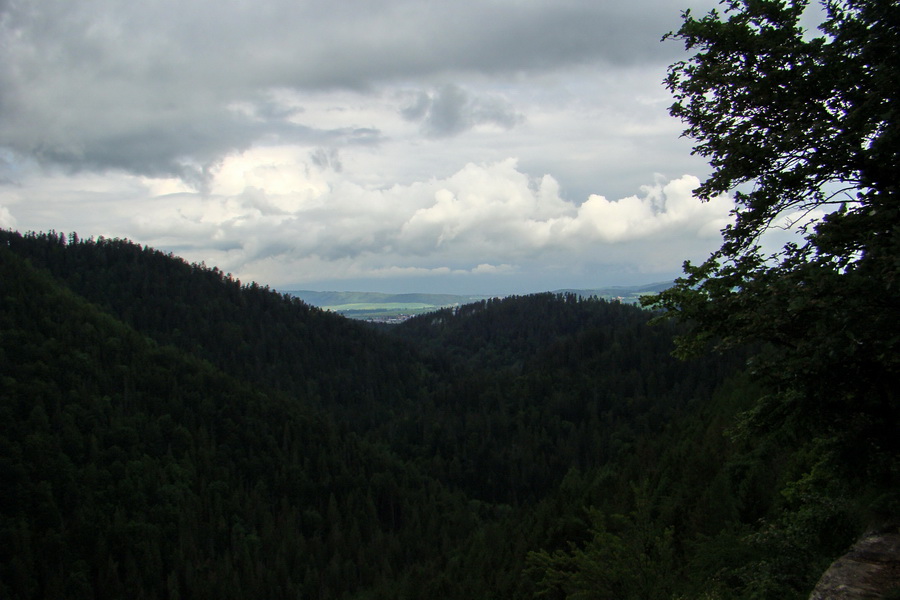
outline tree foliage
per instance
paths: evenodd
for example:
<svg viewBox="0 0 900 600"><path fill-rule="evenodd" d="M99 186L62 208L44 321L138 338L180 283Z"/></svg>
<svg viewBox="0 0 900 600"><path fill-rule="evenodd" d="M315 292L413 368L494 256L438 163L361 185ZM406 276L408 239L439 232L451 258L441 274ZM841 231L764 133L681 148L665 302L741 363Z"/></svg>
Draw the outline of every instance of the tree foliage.
<svg viewBox="0 0 900 600"><path fill-rule="evenodd" d="M753 367L770 381L777 392L759 407L751 423L770 429L777 426L832 441L838 467L859 483L881 490L897 490L898 415L897 388L900 381L900 304L896 299L900 277L900 206L897 187L900 174L900 111L897 82L900 78L900 4L892 0L827 0L817 34L801 27L816 12L805 0L725 0L723 9L698 18L686 11L681 28L669 36L682 41L692 57L671 67L666 82L676 101L669 110L686 124L685 135L695 140L694 153L709 159L713 172L696 192L701 199L733 192L736 205L733 223L723 231L723 245L701 265L685 264L685 277L651 302L694 326L691 334L681 340L681 353L692 354L711 342L726 347L752 342L761 346ZM777 251L765 250L767 233L780 228L797 234Z"/></svg>
<svg viewBox="0 0 900 600"><path fill-rule="evenodd" d="M538 597L562 596L574 600L666 600L672 597L676 578L676 569L671 529L660 529L652 520L646 489L634 485L635 509L627 515L614 515L608 517L596 509L589 511L590 523L590 538L582 549L573 544L566 552L559 550L551 554L545 551L531 553L528 558L529 564L541 577Z"/></svg>

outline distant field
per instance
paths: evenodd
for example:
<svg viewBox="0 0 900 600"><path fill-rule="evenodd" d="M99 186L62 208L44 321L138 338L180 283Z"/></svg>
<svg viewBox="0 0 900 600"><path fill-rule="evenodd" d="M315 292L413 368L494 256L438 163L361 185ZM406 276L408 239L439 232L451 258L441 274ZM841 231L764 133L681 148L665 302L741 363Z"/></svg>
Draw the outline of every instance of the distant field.
<svg viewBox="0 0 900 600"><path fill-rule="evenodd" d="M355 303L321 306L321 308L335 312L352 319L386 322L400 322L409 317L438 310L443 306L416 302L405 303L399 302L390 302L386 303Z"/></svg>
<svg viewBox="0 0 900 600"><path fill-rule="evenodd" d="M355 311L412 311L435 310L441 307L432 304L418 303L348 303L350 304L330 305L320 307L327 310L331 310L336 312Z"/></svg>
<svg viewBox="0 0 900 600"><path fill-rule="evenodd" d="M479 301L494 296L474 296L443 294L412 293L406 294L392 294L369 292L325 292L302 290L285 292L301 299L308 304L339 313L350 318L366 320L375 320L388 319L405 315L415 315L435 311L443 307L459 306ZM672 283L657 283L640 286L620 286L592 289L576 289L556 290L555 293L572 293L582 296L595 296L633 304L638 303L641 296L658 292L670 286Z"/></svg>
<svg viewBox="0 0 900 600"><path fill-rule="evenodd" d="M415 315L435 311L443 307L463 305L483 299L486 296L473 296L442 294L391 294L368 292L322 292L301 290L286 292L314 306L339 313L350 318L365 320L377 320L394 318L403 315Z"/></svg>

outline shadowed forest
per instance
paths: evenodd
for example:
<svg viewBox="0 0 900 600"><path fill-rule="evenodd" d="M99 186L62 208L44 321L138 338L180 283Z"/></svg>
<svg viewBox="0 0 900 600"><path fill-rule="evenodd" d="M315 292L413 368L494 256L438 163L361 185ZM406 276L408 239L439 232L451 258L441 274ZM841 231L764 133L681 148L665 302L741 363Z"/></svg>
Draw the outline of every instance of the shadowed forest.
<svg viewBox="0 0 900 600"><path fill-rule="evenodd" d="M817 451L789 432L762 434L741 425L743 414L766 391L751 381L741 349L682 362L671 356L680 325L670 320L651 325L652 313L639 307L572 295L540 294L485 301L416 317L401 325L379 328L310 307L299 300L129 241L0 231L0 596L6 598L373 598L804 598L824 568L851 543L865 522L852 491L821 471Z"/></svg>

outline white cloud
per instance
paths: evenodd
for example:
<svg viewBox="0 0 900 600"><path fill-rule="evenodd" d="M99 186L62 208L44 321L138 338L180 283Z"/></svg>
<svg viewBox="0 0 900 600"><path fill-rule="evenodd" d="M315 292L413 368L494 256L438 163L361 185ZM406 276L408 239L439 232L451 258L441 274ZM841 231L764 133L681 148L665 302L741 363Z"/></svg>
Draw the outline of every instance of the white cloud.
<svg viewBox="0 0 900 600"><path fill-rule="evenodd" d="M16 221L6 207L0 204L0 228L11 229L16 227Z"/></svg>
<svg viewBox="0 0 900 600"><path fill-rule="evenodd" d="M692 191L700 185L699 178L686 175L678 179L664 183L659 181L653 185L642 186L643 196L632 196L612 202L601 196L593 195L579 208L578 217L570 228L575 233L606 242L613 243L638 239L671 237L675 233L704 238L715 236L729 221L729 214L734 205L728 197L720 196L702 204L694 197Z"/></svg>
<svg viewBox="0 0 900 600"><path fill-rule="evenodd" d="M686 4L701 12L708 0L642 0L636 3L586 3L579 0L465 0L432 6L413 0L322 2L275 0L264 3L161 0L157 2L24 0L0 5L0 164L0 224L135 239L272 285L350 280L513 281L521 288L635 273L672 275L684 260L711 251L729 217L727 199L702 205L689 196L696 181L681 174L703 174L706 166L679 137L680 125L665 113L669 98L661 84L666 65L682 56L677 43L659 44Z"/></svg>
<svg viewBox="0 0 900 600"><path fill-rule="evenodd" d="M123 233L138 241L177 252L189 259L217 265L244 278L259 278L273 285L293 285L308 281L338 280L353 277L393 277L449 275L499 275L525 272L535 266L639 263L676 269L685 256L680 252L707 248L716 243L715 234L726 222L732 205L725 197L701 204L690 193L700 182L691 175L642 187L641 194L614 201L595 195L580 204L561 197L558 182L550 175L534 177L522 171L513 159L487 164L468 164L451 176L381 189L368 189L308 163L292 162L309 159L289 148L280 153L270 148L226 160L210 182L211 195L183 192L132 200L128 205L135 210ZM680 250L672 252L675 239ZM81 230L83 236L96 232Z"/></svg>
<svg viewBox="0 0 900 600"><path fill-rule="evenodd" d="M517 269L513 266L508 264L495 265L483 263L478 265L470 271L474 274L485 274L494 275L500 273L514 271Z"/></svg>
<svg viewBox="0 0 900 600"><path fill-rule="evenodd" d="M82 194L96 205L89 227L74 227L82 236L102 234L126 237L174 252L190 260L215 265L246 280L252 279L277 286L296 286L308 282L338 282L354 278L387 279L454 277L460 286L466 277L533 277L537 286L541 273L572 272L581 277L610 268L620 271L672 274L685 258L701 256L718 244L717 232L728 220L732 203L724 197L702 204L690 194L700 181L689 175L644 186L640 194L613 201L594 194L580 204L561 196L559 183L550 175L530 176L511 159L481 165L471 163L449 176L381 189L361 186L332 171L322 171L298 150L268 148L227 159L214 174L208 195L158 183L140 188L140 180L124 182L98 199L89 179L81 179ZM11 206L28 222L35 218L30 209L47 210L48 202L33 205L21 201ZM61 213L69 200L83 206L84 199L74 192L71 200L56 198ZM45 194L49 197L74 179L57 180ZM130 194L125 205L115 200L116 192ZM13 219L7 210L2 217Z"/></svg>

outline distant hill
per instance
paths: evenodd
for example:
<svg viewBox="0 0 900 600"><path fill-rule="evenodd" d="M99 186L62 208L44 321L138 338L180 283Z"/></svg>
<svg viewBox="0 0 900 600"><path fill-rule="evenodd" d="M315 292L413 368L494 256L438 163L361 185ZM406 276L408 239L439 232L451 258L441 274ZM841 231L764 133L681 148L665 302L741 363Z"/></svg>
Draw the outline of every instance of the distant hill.
<svg viewBox="0 0 900 600"><path fill-rule="evenodd" d="M638 304L642 296L658 293L672 286L672 281L660 282L636 286L613 286L591 289L567 289L555 290L554 293L559 294L571 293L583 297L596 297L611 300L617 300L629 304Z"/></svg>
<svg viewBox="0 0 900 600"><path fill-rule="evenodd" d="M372 292L352 292L292 290L284 292L308 304L352 318L370 320L381 320L401 316L412 316L435 311L444 308L469 304L494 297L505 297L501 295L468 295L413 293L395 294ZM630 304L637 304L641 296L659 292L671 286L671 282L661 282L638 286L614 286L591 289L568 289L556 290L552 293L561 294L571 293L584 298L595 297L610 300L616 300Z"/></svg>

